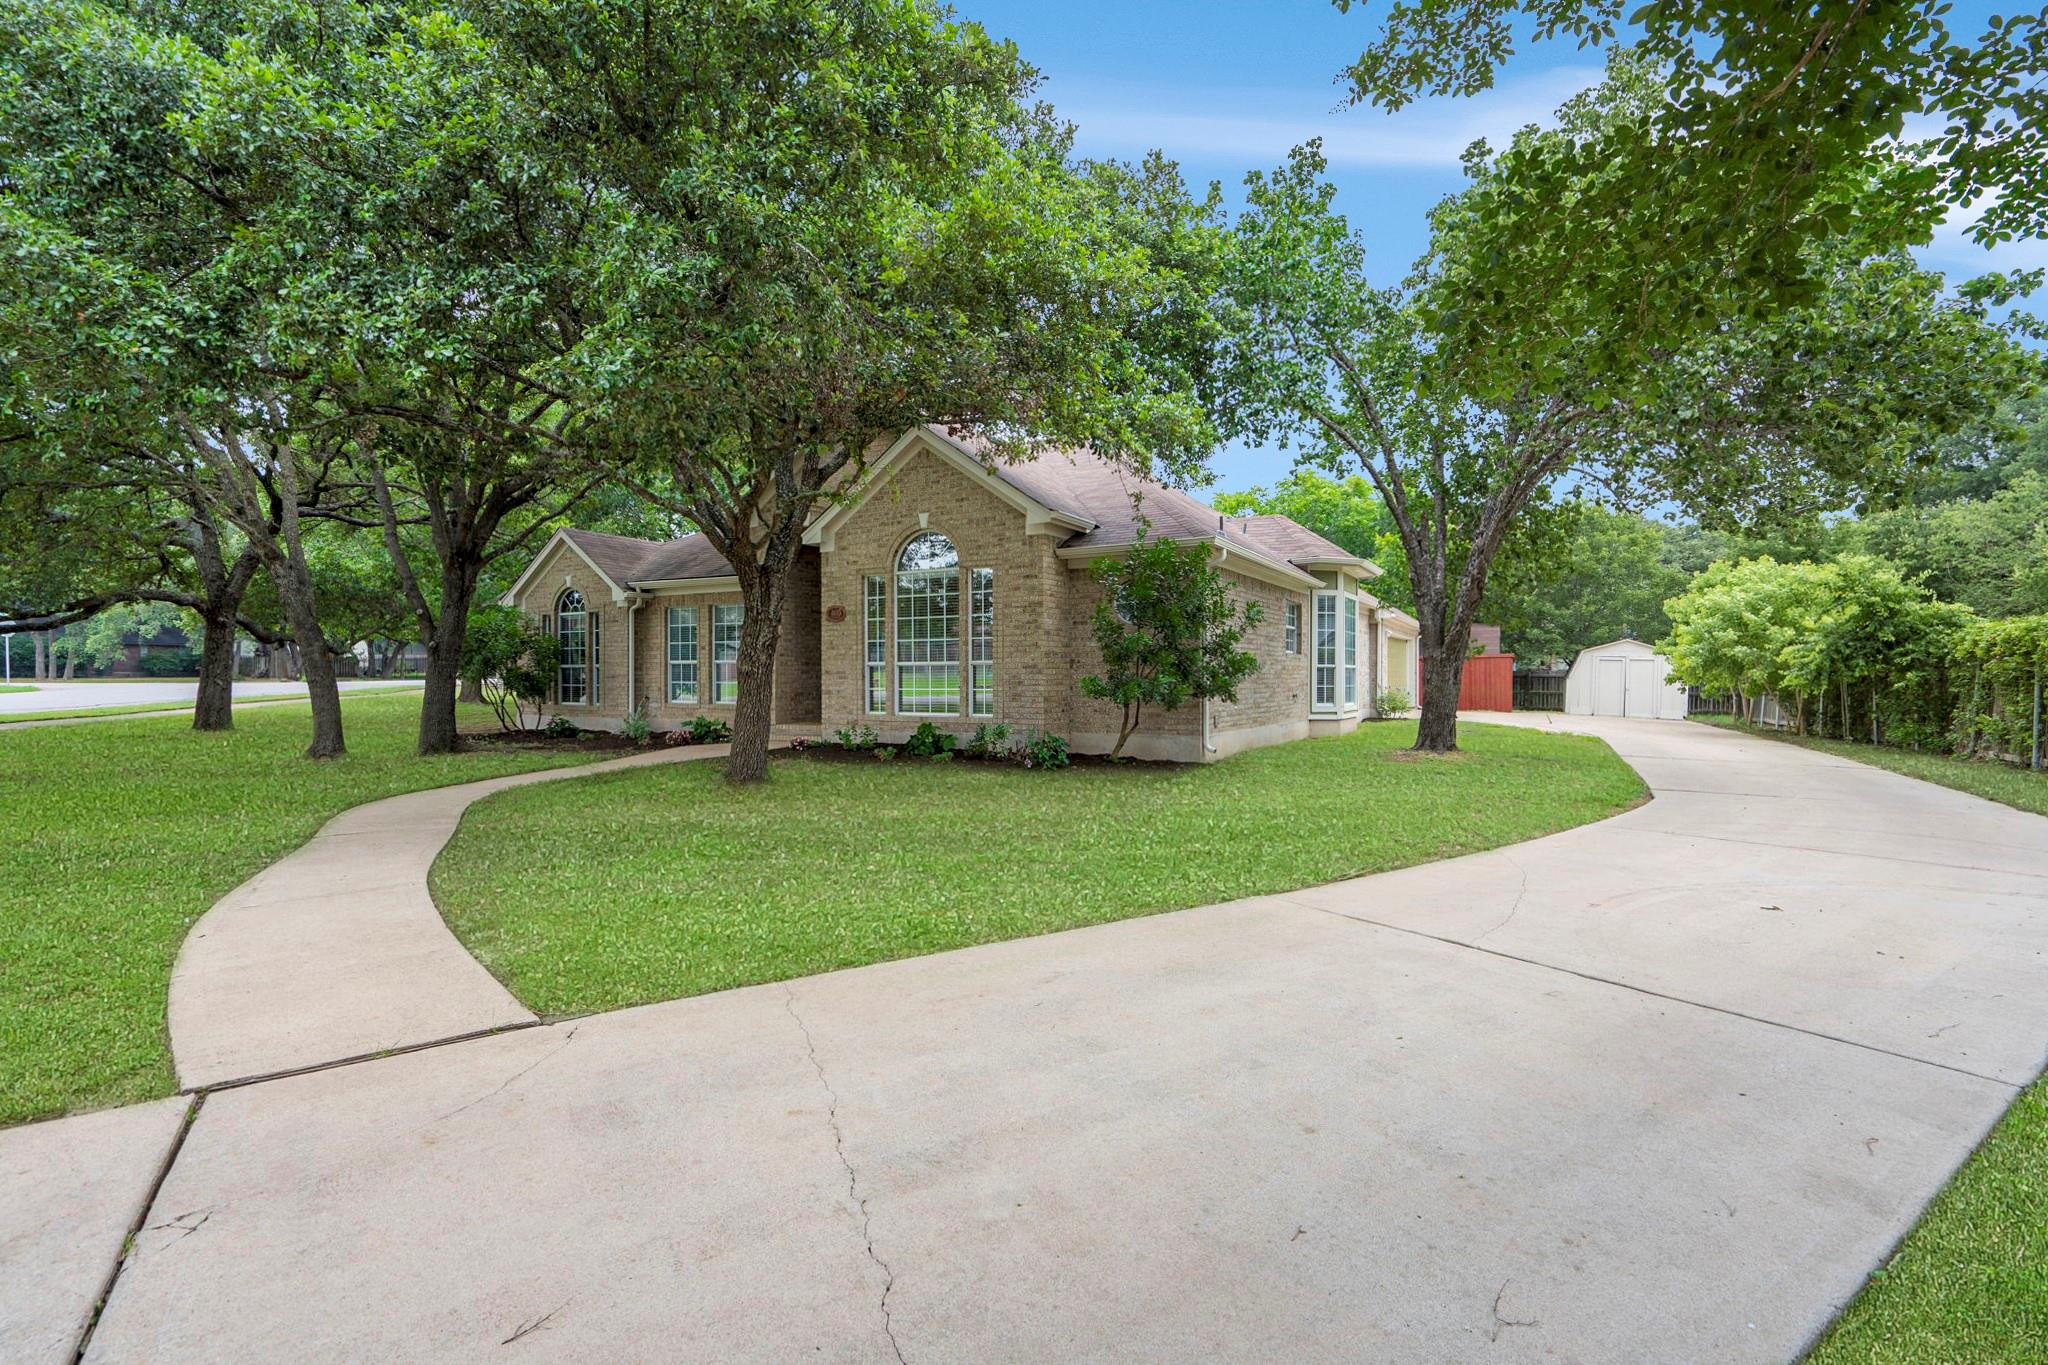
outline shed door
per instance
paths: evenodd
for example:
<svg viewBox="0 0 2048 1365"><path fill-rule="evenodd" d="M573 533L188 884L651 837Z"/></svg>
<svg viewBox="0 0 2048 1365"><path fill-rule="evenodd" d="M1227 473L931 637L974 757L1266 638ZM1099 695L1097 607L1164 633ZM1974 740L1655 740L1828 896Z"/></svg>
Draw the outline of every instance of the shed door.
<svg viewBox="0 0 2048 1365"><path fill-rule="evenodd" d="M1596 662L1593 715L1623 716L1626 694L1626 658L1618 657L1600 657Z"/></svg>
<svg viewBox="0 0 2048 1365"><path fill-rule="evenodd" d="M1623 714L1629 717L1658 718L1663 679L1656 658L1632 658L1627 661L1626 693Z"/></svg>

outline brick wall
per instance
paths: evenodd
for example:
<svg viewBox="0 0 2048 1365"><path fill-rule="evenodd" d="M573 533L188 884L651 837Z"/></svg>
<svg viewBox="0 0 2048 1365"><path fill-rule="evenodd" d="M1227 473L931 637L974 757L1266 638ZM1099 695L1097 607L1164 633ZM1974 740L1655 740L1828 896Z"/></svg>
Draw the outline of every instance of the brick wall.
<svg viewBox="0 0 2048 1365"><path fill-rule="evenodd" d="M1053 555L1054 537L1026 534L1024 514L943 458L920 449L890 469L885 483L834 528L832 547L822 557L819 600L826 619L834 605L843 609L842 621L822 620L820 628L821 726L826 731L866 722L886 735L913 729L925 719L963 736L990 718L1013 729L1053 726L1064 670L1059 628L1065 571ZM924 529L947 536L958 550L962 569L991 568L994 572L995 626L994 632L995 698L993 717L969 717L964 696L957 717L900 716L894 711L895 561L904 543ZM864 708L864 579L879 574L889 582L887 626L891 643L891 703L886 715L869 715ZM966 639L963 619L961 677L966 678Z"/></svg>
<svg viewBox="0 0 2048 1365"><path fill-rule="evenodd" d="M561 707L562 714L589 728L614 728L635 705L644 706L650 725L657 731L678 728L700 714L731 723L735 705L712 703L712 606L741 604L738 590L652 595L629 628L629 607L612 604L610 589L573 550L559 546L551 552L516 604L531 615L552 614L566 582L583 593L588 610L600 620L601 684L597 704ZM807 723L817 719L818 636L817 555L806 550L793 571L777 652L775 723ZM671 703L668 699L667 610L672 604L698 608L699 701ZM629 690L627 653L630 632L635 652Z"/></svg>

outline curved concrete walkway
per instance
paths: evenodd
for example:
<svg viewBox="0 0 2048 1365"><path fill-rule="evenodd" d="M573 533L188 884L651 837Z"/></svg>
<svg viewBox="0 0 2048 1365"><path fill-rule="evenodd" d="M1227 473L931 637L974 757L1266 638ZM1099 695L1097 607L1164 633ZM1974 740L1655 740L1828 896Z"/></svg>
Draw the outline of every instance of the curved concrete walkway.
<svg viewBox="0 0 2048 1365"><path fill-rule="evenodd" d="M230 892L196 923L182 947L169 988L169 1031L180 1085L196 1089L537 1022L453 937L428 893L428 871L470 804L498 791L538 782L583 777L653 764L723 756L727 745L662 748L611 761L528 773L409 793L355 807L333 818L308 843Z"/></svg>
<svg viewBox="0 0 2048 1365"><path fill-rule="evenodd" d="M1826 1324L2048 1056L2048 821L1848 761L1680 722L1572 722L1607 737L1658 793L1639 811L1512 848L1351 882L618 1012L212 1093L162 1183L89 1345L88 1360L425 1358L961 1360L1789 1361Z"/></svg>

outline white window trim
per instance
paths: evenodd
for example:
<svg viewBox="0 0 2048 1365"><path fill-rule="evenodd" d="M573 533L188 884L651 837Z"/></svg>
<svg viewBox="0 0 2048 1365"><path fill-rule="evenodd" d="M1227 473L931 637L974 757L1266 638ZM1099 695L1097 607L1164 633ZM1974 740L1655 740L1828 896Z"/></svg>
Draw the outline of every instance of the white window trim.
<svg viewBox="0 0 2048 1365"><path fill-rule="evenodd" d="M957 563L951 568L905 570L900 567L903 551L899 549L890 578L890 597L895 626L890 637L892 701L895 715L923 720L941 720L960 717L966 711L969 671L966 648L968 597L967 571ZM929 595L948 574L952 580L952 660L903 660L905 616L903 612L904 580L912 576L928 580L920 592ZM956 685L947 710L905 709L904 685L905 669L924 670L926 676L949 665L954 669ZM912 541L924 536L943 534L935 531L919 531ZM958 559L958 545L946 537Z"/></svg>
<svg viewBox="0 0 2048 1365"><path fill-rule="evenodd" d="M1348 592L1343 595L1339 623L1339 700L1341 713L1354 714L1358 709L1359 697L1358 605L1356 595Z"/></svg>
<svg viewBox="0 0 2048 1365"><path fill-rule="evenodd" d="M1337 604L1340 593L1333 589L1320 589L1312 594L1309 614L1307 647L1310 666L1309 700L1311 713L1321 715L1335 715L1340 713L1341 685L1341 609ZM1326 703L1318 700L1318 676L1325 666L1322 662L1321 607L1326 600L1331 604L1331 619L1332 623L1330 672L1331 700Z"/></svg>
<svg viewBox="0 0 2048 1365"><path fill-rule="evenodd" d="M1297 655L1302 653L1301 631L1302 625L1302 604L1294 600L1284 604L1283 617L1283 653Z"/></svg>
<svg viewBox="0 0 2048 1365"><path fill-rule="evenodd" d="M693 605L672 605L667 608L665 645L666 652L665 687L668 705L701 705L703 640L698 608ZM679 693L676 673L679 660L676 653L676 630L686 616L692 645L690 660L690 686L688 693Z"/></svg>
<svg viewBox="0 0 2048 1365"><path fill-rule="evenodd" d="M565 665L559 658L564 613L560 609L561 601L572 589L566 589L556 595L552 632L558 644L558 664L554 680L555 706L560 707L573 706L587 709L593 706L592 695L594 688L592 657L592 611L588 597L576 590L582 605L581 610L572 614L581 617L583 692L582 698L572 701L562 699L562 676Z"/></svg>
<svg viewBox="0 0 2048 1365"><path fill-rule="evenodd" d="M862 651L863 655L861 685L863 697L863 715L887 715L890 701L891 653L889 604L892 597L889 575L874 574L863 577ZM877 669L881 683L876 686Z"/></svg>
<svg viewBox="0 0 2048 1365"><path fill-rule="evenodd" d="M740 650L740 635L736 631L732 637L733 691L730 699L722 695L718 669L721 661L719 655L719 630L723 625L744 629L744 604L713 604L712 617L710 705L736 705L739 693L737 661Z"/></svg>
<svg viewBox="0 0 2048 1365"><path fill-rule="evenodd" d="M965 679L969 715L978 718L994 717L996 709L995 599L994 572L991 567L974 568L968 572L965 612L967 619L967 665ZM986 637L978 640L974 629L978 615L975 600L977 580L985 579L987 584ZM988 680L988 701L986 707L977 705L976 670L986 668ZM986 658L978 655L977 646L986 644Z"/></svg>

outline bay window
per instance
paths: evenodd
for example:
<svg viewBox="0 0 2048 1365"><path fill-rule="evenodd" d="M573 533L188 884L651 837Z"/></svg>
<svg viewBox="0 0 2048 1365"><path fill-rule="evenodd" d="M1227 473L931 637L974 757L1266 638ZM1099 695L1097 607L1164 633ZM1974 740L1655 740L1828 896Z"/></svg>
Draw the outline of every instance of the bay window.
<svg viewBox="0 0 2048 1365"><path fill-rule="evenodd" d="M1316 592L1313 603L1313 642L1311 708L1318 711L1333 711L1337 709L1338 683L1338 594L1334 592Z"/></svg>

